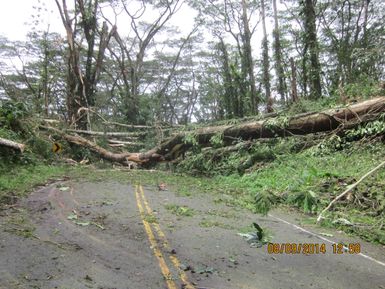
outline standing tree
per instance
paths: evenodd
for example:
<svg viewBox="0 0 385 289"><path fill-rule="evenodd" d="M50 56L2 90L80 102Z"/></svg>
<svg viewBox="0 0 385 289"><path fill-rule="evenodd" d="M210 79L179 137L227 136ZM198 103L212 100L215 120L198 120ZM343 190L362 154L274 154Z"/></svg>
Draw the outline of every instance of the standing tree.
<svg viewBox="0 0 385 289"><path fill-rule="evenodd" d="M242 0L242 18L243 30L241 34L243 45L243 51L242 60L244 69L247 70L249 84L250 86L251 114L255 115L254 114L258 113L258 99L256 86L254 72L254 63L252 55L251 40L252 34L250 30L249 18L248 13L248 5L245 0Z"/></svg>
<svg viewBox="0 0 385 289"><path fill-rule="evenodd" d="M254 63L251 44L252 37L259 21L255 21L255 13L258 8L256 1L241 0L243 1L225 0L221 1L215 0L204 1L202 0L190 1L192 7L199 11L199 15L200 19L212 33L216 37L224 44L226 37L223 33L224 30L232 39L237 49L237 53L233 58L228 61L231 73L227 73L227 77L224 78L224 86L230 88L236 86L239 95L233 95L231 101L236 103L237 108L232 112L234 116L241 117L247 114L258 114L258 93L256 86L254 72ZM220 47L221 54L226 58L223 48L226 47L221 44ZM232 75L231 83L228 76ZM239 70L238 63L240 64Z"/></svg>
<svg viewBox="0 0 385 289"><path fill-rule="evenodd" d="M107 23L103 23L101 30L98 30L98 20L97 15L99 0L78 0L74 1L74 10L69 9L66 0L59 1L55 0L59 11L62 22L65 27L68 47L67 64L68 73L67 78L67 105L69 122L83 129L89 128L90 124L88 113L82 113L82 111L87 112L89 107L95 104L95 98L96 86L98 82L102 67L104 57L104 53L110 39L116 30L115 26L108 32ZM85 49L82 41L84 36L87 44ZM85 50L85 63L83 63L84 55L81 54ZM99 42L96 48L97 40Z"/></svg>
<svg viewBox="0 0 385 289"><path fill-rule="evenodd" d="M284 103L285 101L285 96L287 92L287 88L285 78L284 66L283 59L281 43L281 38L280 33L278 16L277 9L277 0L273 0L274 25L273 36L274 41L273 44L274 53L275 67L276 73L278 80L277 91L281 98L281 102Z"/></svg>
<svg viewBox="0 0 385 289"><path fill-rule="evenodd" d="M266 111L269 113L273 111L272 104L273 106L273 101L271 96L270 75L270 67L268 41L266 27L266 22L265 17L266 19L265 6L265 1L261 0L261 6L262 24L263 30L262 51L262 57L263 75L262 80L263 78L263 84L265 89L266 107Z"/></svg>
<svg viewBox="0 0 385 289"><path fill-rule="evenodd" d="M178 11L184 2L179 0L163 1L140 0L136 2L140 7L136 9L131 9L132 2L123 1L119 4L130 20L131 34L125 38L116 31L114 34L114 40L118 43L120 51L110 51L113 57L120 67L120 76L123 80L124 86L124 101L126 120L131 123L138 123L144 121L140 117L140 102L139 97L144 73L143 69L145 61L146 54L151 47L153 43L155 36L158 35L170 20ZM114 8L115 16L119 13ZM149 22L147 19L151 19Z"/></svg>
<svg viewBox="0 0 385 289"><path fill-rule="evenodd" d="M303 19L304 25L304 34L303 38L304 44L304 50L305 54L309 53L310 61L310 69L308 77L310 78L310 99L317 99L322 96L321 81L320 72L321 74L321 68L319 60L319 47L317 37L316 21L316 17L315 8L316 0L300 0L300 4L302 8ZM307 60L307 55L304 59L304 61Z"/></svg>

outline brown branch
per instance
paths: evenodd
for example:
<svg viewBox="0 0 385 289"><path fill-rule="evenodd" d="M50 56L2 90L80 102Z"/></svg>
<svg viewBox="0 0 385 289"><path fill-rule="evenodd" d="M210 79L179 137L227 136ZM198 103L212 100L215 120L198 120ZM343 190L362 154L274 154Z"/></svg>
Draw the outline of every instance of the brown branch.
<svg viewBox="0 0 385 289"><path fill-rule="evenodd" d="M385 161L384 161L381 163L373 169L360 178L359 180L350 186L342 193L332 200L326 208L321 212L317 218L317 223L319 223L323 217L322 215L332 207L334 203L335 203L351 191L365 179L374 173L382 167L385 166Z"/></svg>

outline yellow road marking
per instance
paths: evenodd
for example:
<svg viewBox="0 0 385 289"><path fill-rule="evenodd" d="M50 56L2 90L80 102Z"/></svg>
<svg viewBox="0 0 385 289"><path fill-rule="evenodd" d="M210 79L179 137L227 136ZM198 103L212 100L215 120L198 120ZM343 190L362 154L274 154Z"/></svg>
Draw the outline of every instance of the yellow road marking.
<svg viewBox="0 0 385 289"><path fill-rule="evenodd" d="M153 233L150 225L145 219L145 214L144 210L140 201L140 196L138 192L138 186L136 186L135 189L137 204L142 220L144 227L151 245L154 252L154 254L158 260L159 265L166 282L169 289L177 289L177 287L173 280L171 278L172 276L170 271L167 265L159 248L156 240Z"/></svg>
<svg viewBox="0 0 385 289"><path fill-rule="evenodd" d="M179 275L181 279L185 285L186 286L182 288L191 289L195 289L195 287L188 281L188 277L184 271L180 269L180 263L177 257L173 255L169 255L169 259L173 264L175 268L179 271ZM159 237L161 238L163 242L163 246L166 250L170 250L170 246L167 239L165 235L158 224L154 223L152 224ZM153 213L145 197L143 188L140 184L139 188L142 198L144 204L148 214L152 214Z"/></svg>

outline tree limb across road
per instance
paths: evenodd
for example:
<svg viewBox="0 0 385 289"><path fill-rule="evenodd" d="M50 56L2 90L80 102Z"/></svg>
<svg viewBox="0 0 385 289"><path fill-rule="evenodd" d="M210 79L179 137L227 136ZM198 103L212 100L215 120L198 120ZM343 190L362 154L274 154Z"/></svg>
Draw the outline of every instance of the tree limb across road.
<svg viewBox="0 0 385 289"><path fill-rule="evenodd" d="M211 146L210 140L213 136L222 135L224 146L233 144L234 139L249 140L263 138L283 137L288 136L302 135L320 132L332 131L338 129L351 129L363 123L374 120L380 116L385 110L385 97L380 97L374 99L368 100L345 107L327 110L320 112L301 114L289 117L283 122L280 116L256 121L248 121L233 125L212 126L200 128L194 131L185 132L181 132L164 141L158 146L146 152L138 153L131 152L117 153L113 153L80 136L75 136L51 127L41 126L41 128L47 129L55 132L60 135L67 141L87 148L108 160L125 164L130 161L142 164L149 164L161 161L169 161L174 159L192 147L192 143L186 141L186 136L191 135L195 138L195 144L204 147Z"/></svg>

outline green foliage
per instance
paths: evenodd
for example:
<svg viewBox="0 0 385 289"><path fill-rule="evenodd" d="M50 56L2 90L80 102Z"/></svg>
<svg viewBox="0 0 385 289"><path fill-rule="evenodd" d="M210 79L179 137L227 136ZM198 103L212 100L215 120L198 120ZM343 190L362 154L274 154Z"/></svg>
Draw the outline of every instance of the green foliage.
<svg viewBox="0 0 385 289"><path fill-rule="evenodd" d="M158 219L152 214L145 214L144 219L146 222L151 223L158 223Z"/></svg>
<svg viewBox="0 0 385 289"><path fill-rule="evenodd" d="M36 163L39 159L42 162L46 162L51 160L54 158L54 154L52 151L52 142L44 139L38 136L33 136L26 140L27 147L28 145L29 150L28 154L30 155L32 162L32 163Z"/></svg>
<svg viewBox="0 0 385 289"><path fill-rule="evenodd" d="M172 213L178 216L192 216L196 213L195 212L193 209L186 206L181 206L174 204L168 204L164 206L166 207L165 208Z"/></svg>
<svg viewBox="0 0 385 289"><path fill-rule="evenodd" d="M223 133L220 133L216 134L210 138L210 143L214 148L218 148L223 146L224 142L223 141Z"/></svg>
<svg viewBox="0 0 385 289"><path fill-rule="evenodd" d="M305 213L313 213L317 208L317 196L315 192L311 190L307 190L305 191L301 191L289 196L288 200L288 204L289 203L293 204L300 208L302 208Z"/></svg>
<svg viewBox="0 0 385 289"><path fill-rule="evenodd" d="M36 185L41 184L45 182L50 178L66 174L68 170L66 167L57 165L58 166L51 166L45 165L39 164L41 165L28 165L9 167L4 168L0 167L0 204L5 203L11 202L23 195L29 190Z"/></svg>
<svg viewBox="0 0 385 289"><path fill-rule="evenodd" d="M275 203L274 199L274 195L273 197L272 194L267 191L260 191L255 194L255 211L263 215L267 215L271 208L274 204Z"/></svg>
<svg viewBox="0 0 385 289"><path fill-rule="evenodd" d="M385 121L383 120L383 116L382 119L371 122L361 125L357 128L352 130L349 130L346 134L346 139L350 141L356 140L359 139L366 137L373 137L384 134L385 132Z"/></svg>
<svg viewBox="0 0 385 289"><path fill-rule="evenodd" d="M1 125L14 130L18 130L19 128L19 120L27 116L29 112L28 111L27 107L24 103L20 102L6 101L1 104L0 109L0 125Z"/></svg>
<svg viewBox="0 0 385 289"><path fill-rule="evenodd" d="M197 140L197 136L193 133L187 133L184 137L183 141L185 144L189 144L193 146L194 147L198 147L199 145L199 144Z"/></svg>
<svg viewBox="0 0 385 289"><path fill-rule="evenodd" d="M367 99L368 99L375 96L381 95L381 89L379 85L378 86L378 81L373 80L366 77L362 77L355 80L355 82L346 85L343 89L346 96L348 100Z"/></svg>
<svg viewBox="0 0 385 289"><path fill-rule="evenodd" d="M332 136L323 140L319 143L308 150L307 153L311 154L314 156L318 156L330 154L334 152L348 147L349 143L346 142L345 138L343 138L337 135L332 135Z"/></svg>
<svg viewBox="0 0 385 289"><path fill-rule="evenodd" d="M302 113L310 112L321 111L325 109L331 108L336 106L338 97L337 99L337 97L330 96L332 97L322 98L316 101L302 98L300 98L297 102L291 103L288 111L288 115L294 115Z"/></svg>
<svg viewBox="0 0 385 289"><path fill-rule="evenodd" d="M284 115L280 115L280 116L274 118L270 118L265 121L264 123L264 127L265 127L271 131L274 132L277 130L281 130L286 128L288 126L290 119L288 116Z"/></svg>

